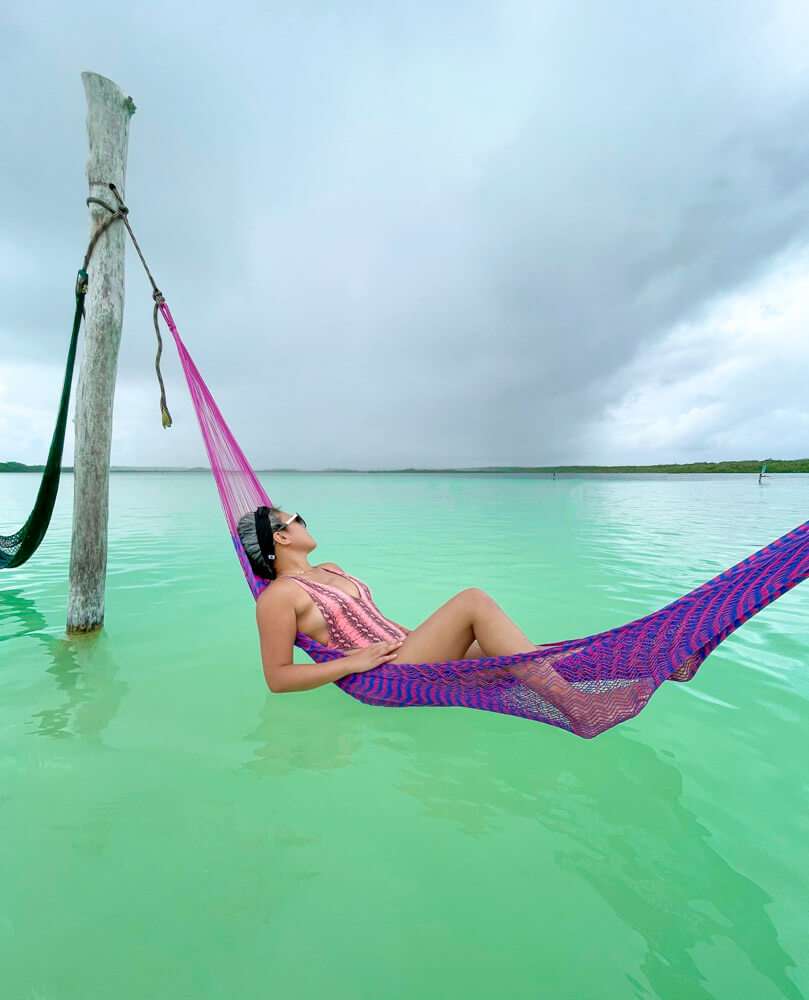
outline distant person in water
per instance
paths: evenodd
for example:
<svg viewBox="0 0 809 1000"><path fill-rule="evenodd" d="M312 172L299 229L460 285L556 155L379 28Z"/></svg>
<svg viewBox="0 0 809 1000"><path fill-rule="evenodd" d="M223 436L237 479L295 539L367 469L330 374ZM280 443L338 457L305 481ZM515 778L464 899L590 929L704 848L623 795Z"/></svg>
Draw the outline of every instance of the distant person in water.
<svg viewBox="0 0 809 1000"><path fill-rule="evenodd" d="M308 690L389 662L426 664L527 652L538 648L483 589L472 587L459 591L412 631L383 614L374 601L368 586L333 562L312 566L306 557L318 546L301 515L273 507L260 507L240 518L237 531L255 576L271 581L256 600L256 615L264 674L272 692ZM646 704L654 685L644 679L610 691L590 693L570 684L548 664L539 660L504 667L566 715L574 725L585 727L603 702L603 709L623 719L633 716ZM344 651L344 657L316 665L292 663L297 631L325 646Z"/></svg>

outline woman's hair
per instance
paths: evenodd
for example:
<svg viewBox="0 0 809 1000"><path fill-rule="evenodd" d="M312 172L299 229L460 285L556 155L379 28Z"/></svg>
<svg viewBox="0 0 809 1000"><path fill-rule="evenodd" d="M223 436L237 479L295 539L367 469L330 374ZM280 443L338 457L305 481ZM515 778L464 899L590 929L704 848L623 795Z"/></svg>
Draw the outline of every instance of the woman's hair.
<svg viewBox="0 0 809 1000"><path fill-rule="evenodd" d="M266 507L269 530L263 524L259 515L259 528L257 528L257 510L250 511L240 518L237 525L238 534L252 570L257 577L272 580L276 579L275 558L269 559L264 556L267 551L274 556L275 549L272 535L284 525L279 516L283 508L273 507ZM264 552L259 537L260 530L264 541Z"/></svg>

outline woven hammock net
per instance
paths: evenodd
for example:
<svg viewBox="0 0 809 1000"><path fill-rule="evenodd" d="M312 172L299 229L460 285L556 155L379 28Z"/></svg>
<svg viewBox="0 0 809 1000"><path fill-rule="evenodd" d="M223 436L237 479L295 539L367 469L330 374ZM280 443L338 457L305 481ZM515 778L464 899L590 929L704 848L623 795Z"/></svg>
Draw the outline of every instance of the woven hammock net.
<svg viewBox="0 0 809 1000"><path fill-rule="evenodd" d="M690 681L712 649L748 619L809 575L809 520L659 610L615 628L579 638L540 644L534 650L520 654L428 663L386 662L368 671L352 674L335 682L343 691L366 704L391 707L448 706L473 708L517 716L556 726L588 739L637 714L664 681ZM181 339L167 304L159 307L176 343L234 546L254 599L270 582L254 576L236 530L239 517L261 505L273 504L252 470ZM578 698L576 712L560 708L559 699L549 700L549 678L560 677L588 698ZM319 664L345 655L344 651L325 646L299 631L294 643Z"/></svg>
<svg viewBox="0 0 809 1000"><path fill-rule="evenodd" d="M87 272L83 267L78 272L75 291L75 310L56 422L43 474L32 510L22 527L8 536L0 534L0 569L10 569L23 565L37 551L47 532L54 509L60 483L61 465L79 332L84 312Z"/></svg>

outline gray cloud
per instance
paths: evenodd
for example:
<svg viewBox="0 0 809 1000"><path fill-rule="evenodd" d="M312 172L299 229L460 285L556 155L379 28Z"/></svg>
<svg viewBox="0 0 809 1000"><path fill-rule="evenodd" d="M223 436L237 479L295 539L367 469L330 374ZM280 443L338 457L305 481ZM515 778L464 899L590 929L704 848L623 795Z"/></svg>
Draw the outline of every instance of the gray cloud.
<svg viewBox="0 0 809 1000"><path fill-rule="evenodd" d="M256 466L537 464L598 459L591 429L614 404L634 357L717 299L765 272L776 254L803 241L809 198L809 84L801 70L809 20L800 4L718 2L645 7L629 2L536 5L529 3L426 4L395 10L360 4L308 11L243 4L197 8L179 4L115 13L93 2L76 9L30 4L8 16L0 41L5 91L25 95L7 109L0 183L4 301L10 304L0 332L4 360L52 366L66 351L73 281L87 238L84 99L79 73L88 68L109 76L134 98L126 192L133 225L190 350L248 456ZM130 254L119 375L127 409L112 451L115 463L203 464L202 448L171 345L163 358L175 428L160 428L149 291L134 254ZM735 412L731 400L723 409L731 458ZM659 454L654 460L687 460L691 444L684 442L678 454Z"/></svg>

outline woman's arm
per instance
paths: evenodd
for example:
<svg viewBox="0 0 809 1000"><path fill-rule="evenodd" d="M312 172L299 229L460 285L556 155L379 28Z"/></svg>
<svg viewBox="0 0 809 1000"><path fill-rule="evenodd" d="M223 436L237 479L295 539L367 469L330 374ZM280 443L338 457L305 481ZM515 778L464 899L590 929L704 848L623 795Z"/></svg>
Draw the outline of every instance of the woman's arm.
<svg viewBox="0 0 809 1000"><path fill-rule="evenodd" d="M351 661L345 656L324 664L297 664L293 662L294 644L297 628L297 619L294 602L297 591L293 592L275 583L256 604L256 618L259 635L261 657L265 678L269 689L274 693L308 690L339 680L351 673Z"/></svg>

